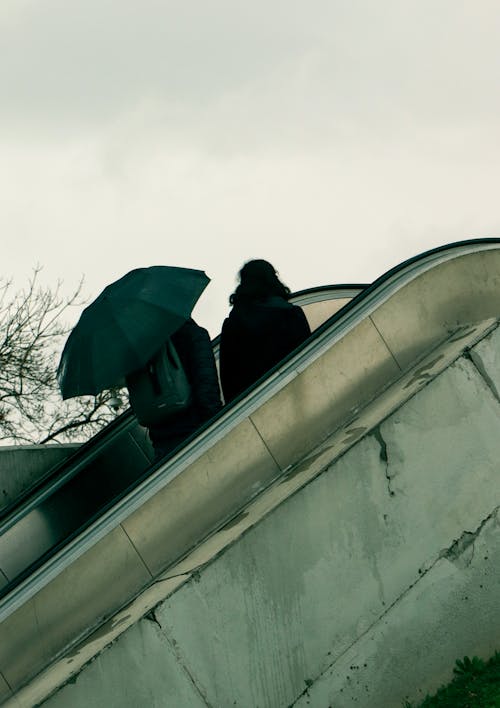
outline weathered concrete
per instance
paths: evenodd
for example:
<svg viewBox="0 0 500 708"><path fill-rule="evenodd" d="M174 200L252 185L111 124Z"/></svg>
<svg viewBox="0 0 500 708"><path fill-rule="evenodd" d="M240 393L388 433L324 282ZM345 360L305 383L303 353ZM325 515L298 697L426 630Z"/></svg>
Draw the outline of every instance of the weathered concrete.
<svg viewBox="0 0 500 708"><path fill-rule="evenodd" d="M24 491L40 479L53 467L62 461L78 448L80 444L66 444L36 445L5 446L0 448L0 512L8 506Z"/></svg>
<svg viewBox="0 0 500 708"><path fill-rule="evenodd" d="M414 700L448 679L453 660L465 654L491 655L500 636L499 478L500 440L500 403L495 388L500 380L500 335L497 329L354 445L315 479L285 501L136 624L44 704L49 708L100 706L130 708L138 706L275 708L292 705L342 708L354 704L368 708L400 708L405 697Z"/></svg>
<svg viewBox="0 0 500 708"><path fill-rule="evenodd" d="M472 534L474 540L465 553L457 552L459 543L451 545L422 575L351 647L325 670L293 705L299 708L310 706L344 708L354 705L403 708L403 697L418 701L452 678L452 664L457 657L478 655L488 659L498 647L498 622L500 589L498 580L500 527L498 509Z"/></svg>

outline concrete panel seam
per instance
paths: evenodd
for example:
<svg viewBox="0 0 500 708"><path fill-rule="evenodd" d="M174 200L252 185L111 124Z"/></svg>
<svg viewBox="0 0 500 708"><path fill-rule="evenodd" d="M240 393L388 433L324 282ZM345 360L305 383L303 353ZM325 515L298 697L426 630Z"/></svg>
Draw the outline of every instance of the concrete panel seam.
<svg viewBox="0 0 500 708"><path fill-rule="evenodd" d="M282 470L282 468L274 456L272 452L265 441L250 415L248 419L250 423L253 427L266 450L269 455L275 464L278 470Z"/></svg>
<svg viewBox="0 0 500 708"><path fill-rule="evenodd" d="M391 357L400 371L404 371L402 368L388 344L384 338L379 328L378 328L371 315L368 318L374 327L376 331L380 337L384 345L388 351Z"/></svg>
<svg viewBox="0 0 500 708"><path fill-rule="evenodd" d="M154 576L138 549L130 537L122 523L120 527L124 533L141 562L152 580Z"/></svg>
<svg viewBox="0 0 500 708"><path fill-rule="evenodd" d="M469 349L464 352L464 357L471 362L492 393L496 401L500 403L500 395L495 384L488 373L485 365L479 353L473 349Z"/></svg>
<svg viewBox="0 0 500 708"><path fill-rule="evenodd" d="M404 389L410 389L413 385L418 384L418 388L407 397L401 398L396 406L384 415L383 419L379 421L378 426L382 425L389 416L395 413L430 384L464 356L464 350L460 351L455 357L448 362L445 368L431 375L427 372L441 359L440 355L428 362L428 359L431 353L437 350L450 339L446 338L418 359L415 366L421 361L426 362L423 366L413 369L412 378L405 384ZM402 374L398 379L389 382L370 398L366 399L361 405L356 406L350 411L350 415L336 428L328 434L321 444L343 428L347 428L359 419L360 415L365 411L381 396L394 386L405 380L408 370L404 370ZM381 447L381 459L385 462L386 448L386 443L375 435ZM373 435L374 427L365 428L366 436ZM346 447L339 456L339 458L349 451L349 447ZM489 328L484 337L488 335L493 328ZM354 437L354 442L358 443L360 438ZM294 467L297 465L290 465L285 472ZM303 459L306 459L310 452L308 452ZM359 430L356 428L348 433ZM478 343L480 339L473 344Z"/></svg>
<svg viewBox="0 0 500 708"><path fill-rule="evenodd" d="M181 655L178 643L175 639L170 637L157 618L156 614L153 610L143 617L144 620L152 622L158 626L161 633L170 647L173 654L178 664L187 677L193 688L207 708L216 708L208 699L201 688Z"/></svg>
<svg viewBox="0 0 500 708"><path fill-rule="evenodd" d="M0 670L0 676L3 680L10 691L13 693L14 689L13 688L9 682L4 674Z"/></svg>
<svg viewBox="0 0 500 708"><path fill-rule="evenodd" d="M489 327L476 339L450 360L444 368L436 373L429 375L428 370L434 366L440 359L441 355L427 362L428 357L446 343L464 337L456 337L457 329L452 333L455 339L447 337L435 346L416 361L415 366L421 361L426 362L423 366L413 369L412 379L405 384L405 390L416 384L420 386L406 398L402 398L396 406L379 421L378 426L382 425L389 416L395 413L441 375L448 369L463 358L471 359L469 354L474 346L484 339L499 326L497 321ZM394 381L390 382L380 390L373 397L368 399L351 411L352 415L331 433L328 437L344 427L346 428L358 419L360 414L371 406L377 398L384 394L387 390L403 381L409 370L404 370L401 377ZM381 458L385 463L386 449L386 443L374 433L372 428L366 428L366 435L374 435L381 446ZM500 394L496 394L496 387L493 393L500 403ZM345 448L339 457L343 456L350 448ZM389 482L396 475L387 476ZM391 495L395 494L388 488Z"/></svg>
<svg viewBox="0 0 500 708"><path fill-rule="evenodd" d="M191 569L177 573L169 574L168 569L158 578L150 585L152 586L157 585L169 580L184 576L189 576L190 578L192 574L198 572L206 566L210 561L206 561L202 563L195 566ZM178 564L175 562L174 567Z"/></svg>
<svg viewBox="0 0 500 708"><path fill-rule="evenodd" d="M421 580L427 574L444 558L453 562L453 554L460 555L459 545L460 539L453 542L449 548L442 551L429 563L418 569L419 574L415 581L408 586L371 624L344 649L313 679L308 678L306 688L289 704L288 708L294 708L299 700L304 696L309 695L309 690L316 681L320 680L335 664L361 640L373 630L392 610L396 605L402 601ZM494 508L482 521L474 532L463 532L473 536L472 541L467 535L465 550L470 547L474 540L478 538L483 529L498 513L500 509L500 505ZM448 553L452 557L447 557ZM468 566L472 560L466 564Z"/></svg>

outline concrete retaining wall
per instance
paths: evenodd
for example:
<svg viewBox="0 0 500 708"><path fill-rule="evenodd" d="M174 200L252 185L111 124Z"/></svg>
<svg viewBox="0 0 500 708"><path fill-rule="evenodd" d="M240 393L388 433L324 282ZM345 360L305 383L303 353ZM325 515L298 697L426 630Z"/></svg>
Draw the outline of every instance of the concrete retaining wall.
<svg viewBox="0 0 500 708"><path fill-rule="evenodd" d="M455 659L466 654L487 657L500 647L500 511L500 333L494 331L331 465L321 475L283 503L91 662L77 677L43 704L49 708L101 706L121 708L152 707L277 708L284 706L401 708L405 699L416 700L448 680Z"/></svg>

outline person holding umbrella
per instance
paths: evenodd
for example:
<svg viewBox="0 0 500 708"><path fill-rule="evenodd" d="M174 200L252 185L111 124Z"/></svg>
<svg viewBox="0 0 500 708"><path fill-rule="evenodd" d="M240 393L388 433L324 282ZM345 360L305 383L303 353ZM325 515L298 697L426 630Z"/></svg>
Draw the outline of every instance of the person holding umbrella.
<svg viewBox="0 0 500 708"><path fill-rule="evenodd" d="M207 331L191 318L170 336L185 371L191 392L189 405L164 421L148 426L149 436L153 445L156 459L160 459L179 445L222 408L217 371L211 341Z"/></svg>
<svg viewBox="0 0 500 708"><path fill-rule="evenodd" d="M190 395L175 414L146 423L157 459L164 456L191 434L222 407L216 368L208 331L195 323L191 316L193 308L210 279L200 270L168 266L154 266L133 270L107 287L83 312L77 324L68 337L59 363L57 376L63 399L86 394L94 395L105 389L124 387L133 381L136 373L151 369L151 364L166 341L170 339L176 350L186 376Z"/></svg>

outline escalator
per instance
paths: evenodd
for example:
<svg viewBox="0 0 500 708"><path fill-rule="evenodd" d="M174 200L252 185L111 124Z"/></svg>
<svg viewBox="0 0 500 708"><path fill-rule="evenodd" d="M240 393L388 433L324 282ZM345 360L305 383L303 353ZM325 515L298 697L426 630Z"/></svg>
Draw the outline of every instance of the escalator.
<svg viewBox="0 0 500 708"><path fill-rule="evenodd" d="M132 412L128 410L106 428L51 471L8 506L0 518L0 599L13 595L16 588L64 544L69 542L76 534L144 477L151 466L153 455L144 430L137 425Z"/></svg>
<svg viewBox="0 0 500 708"><path fill-rule="evenodd" d="M15 590L38 569L110 507L115 504L149 475L153 465L154 453L145 429L139 425L129 408L102 431L19 495L0 515L0 621L20 600L20 594ZM304 308L313 329L317 327L363 290L365 286L328 286L299 292L292 297L292 301L300 303ZM215 356L218 361L218 337L213 342Z"/></svg>
<svg viewBox="0 0 500 708"><path fill-rule="evenodd" d="M300 472L300 463L337 430L346 430L343 450L369 428L355 423L360 411L394 385L415 363L444 343L453 352L489 329L500 311L500 295L496 284L500 261L500 239L466 241L431 251L396 267L372 285L317 289L295 294L294 301L304 307L316 326L312 338L166 459L154 465L148 439L129 410L23 494L0 518L0 700L15 699L16 691L129 602L217 533L224 533L241 518L246 506L278 482ZM190 572L196 565L194 560L181 571ZM436 303L436 316L430 312L430 302ZM408 385L403 395L410 395L413 389Z"/></svg>

